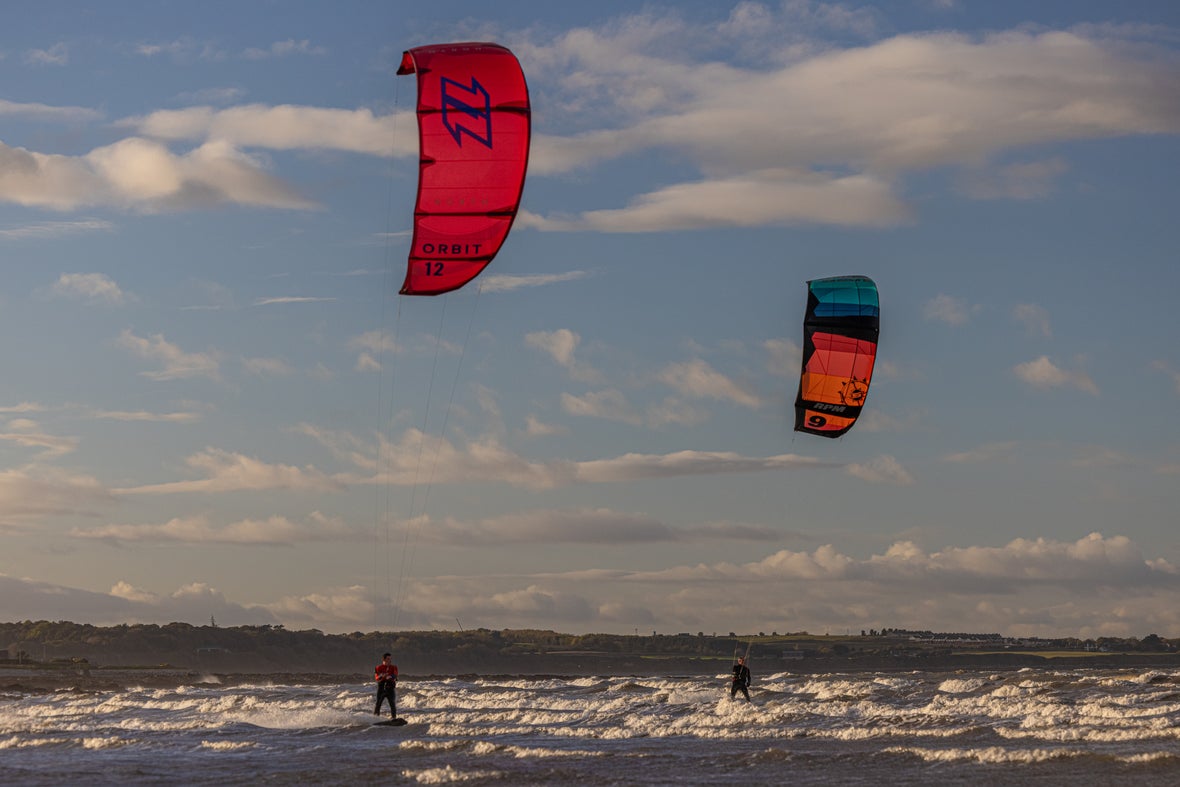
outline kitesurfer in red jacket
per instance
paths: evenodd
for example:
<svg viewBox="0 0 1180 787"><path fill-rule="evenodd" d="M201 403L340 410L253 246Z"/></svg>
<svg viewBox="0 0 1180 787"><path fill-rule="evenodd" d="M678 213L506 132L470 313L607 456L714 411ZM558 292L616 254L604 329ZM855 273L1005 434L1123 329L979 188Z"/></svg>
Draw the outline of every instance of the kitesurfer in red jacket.
<svg viewBox="0 0 1180 787"><path fill-rule="evenodd" d="M375 667L375 679L377 683L377 693L374 714L379 716L383 700L388 699L393 719L397 719L395 693L398 674L398 667L391 662L392 654L385 653L380 664Z"/></svg>

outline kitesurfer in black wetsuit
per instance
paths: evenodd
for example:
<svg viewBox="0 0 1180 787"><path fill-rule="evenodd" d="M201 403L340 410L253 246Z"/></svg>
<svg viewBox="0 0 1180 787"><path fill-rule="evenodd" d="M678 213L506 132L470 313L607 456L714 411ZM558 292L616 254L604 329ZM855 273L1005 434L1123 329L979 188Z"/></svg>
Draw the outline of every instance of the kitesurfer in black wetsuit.
<svg viewBox="0 0 1180 787"><path fill-rule="evenodd" d="M743 694L746 700L750 702L750 697L748 689L751 679L751 675L750 671L746 665L744 657L739 657L737 662L733 667L733 676L731 688L731 699L733 699L739 689Z"/></svg>
<svg viewBox="0 0 1180 787"><path fill-rule="evenodd" d="M395 694L398 671L397 666L391 662L391 653L385 653L381 663L375 667L375 679L377 683L377 693L374 714L379 716L383 700L388 699L391 710L392 718L397 719Z"/></svg>

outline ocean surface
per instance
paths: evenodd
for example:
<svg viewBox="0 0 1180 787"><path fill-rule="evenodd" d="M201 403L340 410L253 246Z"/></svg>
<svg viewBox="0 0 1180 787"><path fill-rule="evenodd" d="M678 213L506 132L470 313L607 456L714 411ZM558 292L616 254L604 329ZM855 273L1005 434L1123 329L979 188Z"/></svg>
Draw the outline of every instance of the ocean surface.
<svg viewBox="0 0 1180 787"><path fill-rule="evenodd" d="M243 684L207 675L174 687L89 690L81 677L76 688L44 692L11 687L0 690L0 785L242 784L687 785L836 784L1011 785L1180 784L1180 671L1117 670L843 673L758 675L756 662L751 702L729 700L726 675L666 677L404 679L398 689L398 714L409 722L403 727L373 726L373 689L369 684L325 682L324 677Z"/></svg>

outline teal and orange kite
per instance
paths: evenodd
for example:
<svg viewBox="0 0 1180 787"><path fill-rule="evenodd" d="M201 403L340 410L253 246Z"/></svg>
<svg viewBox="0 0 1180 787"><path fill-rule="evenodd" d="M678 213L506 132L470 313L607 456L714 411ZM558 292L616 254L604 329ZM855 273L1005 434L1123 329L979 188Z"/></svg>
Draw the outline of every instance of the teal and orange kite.
<svg viewBox="0 0 1180 787"><path fill-rule="evenodd" d="M809 293L805 319L801 378L797 397L795 430L831 438L839 437L851 429L862 411L870 384L876 355L879 330L879 299L876 285L870 278L862 276L840 276L808 281Z"/></svg>

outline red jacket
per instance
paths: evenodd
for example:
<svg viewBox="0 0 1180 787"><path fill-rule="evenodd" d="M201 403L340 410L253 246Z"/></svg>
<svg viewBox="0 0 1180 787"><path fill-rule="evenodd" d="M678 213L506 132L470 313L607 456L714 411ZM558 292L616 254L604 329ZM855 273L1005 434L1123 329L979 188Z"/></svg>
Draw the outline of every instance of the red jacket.
<svg viewBox="0 0 1180 787"><path fill-rule="evenodd" d="M387 664L381 663L376 666L375 671L375 680L380 681L393 680L395 683L398 675L398 669L396 665L392 664Z"/></svg>

